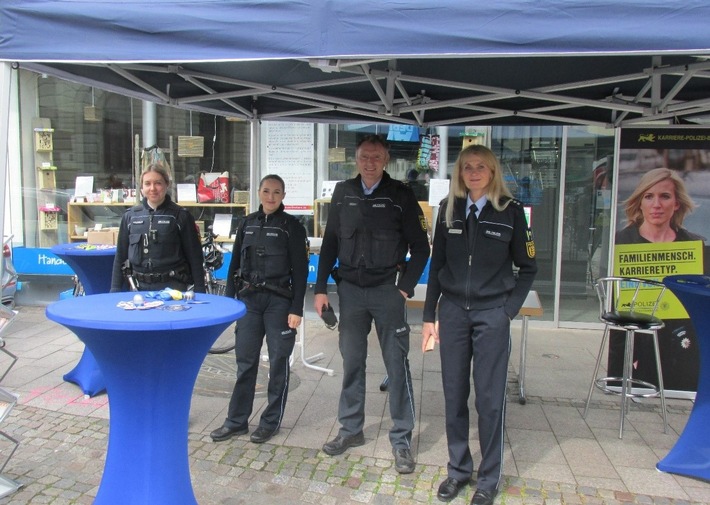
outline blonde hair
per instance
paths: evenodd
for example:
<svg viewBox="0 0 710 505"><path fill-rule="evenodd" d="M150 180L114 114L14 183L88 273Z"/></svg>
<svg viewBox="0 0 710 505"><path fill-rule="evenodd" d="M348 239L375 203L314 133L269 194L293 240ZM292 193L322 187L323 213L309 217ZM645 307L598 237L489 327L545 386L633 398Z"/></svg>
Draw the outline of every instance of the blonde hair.
<svg viewBox="0 0 710 505"><path fill-rule="evenodd" d="M492 171L491 179L486 190L486 196L496 210L500 211L506 208L512 198L512 194L507 187L503 179L501 167L497 157L489 148L481 145L471 145L461 151L455 163L449 191L447 199L447 206L445 216L447 226L451 227L453 222L454 202L456 198L466 198L468 192L462 174L464 162L463 160L469 156L474 155L481 157L486 166Z"/></svg>
<svg viewBox="0 0 710 505"><path fill-rule="evenodd" d="M644 220L641 209L641 205L644 195L651 187L660 182L668 180L672 182L674 186L676 200L680 207L675 211L671 219L671 227L676 230L680 229L686 215L693 211L696 206L688 194L683 181L676 171L666 168L656 168L643 175L634 191L624 202L628 222L627 226L632 225L640 226Z"/></svg>

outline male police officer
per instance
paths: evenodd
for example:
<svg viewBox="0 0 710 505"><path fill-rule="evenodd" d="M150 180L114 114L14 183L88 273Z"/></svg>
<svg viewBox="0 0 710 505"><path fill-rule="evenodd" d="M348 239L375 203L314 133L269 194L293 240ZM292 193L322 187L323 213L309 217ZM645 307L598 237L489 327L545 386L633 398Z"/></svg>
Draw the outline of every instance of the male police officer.
<svg viewBox="0 0 710 505"><path fill-rule="evenodd" d="M349 448L364 444L365 371L367 352L367 338L374 320L389 380L390 413L394 424L389 434L398 473L412 473L415 467L410 445L414 421L414 405L408 359L409 333L405 310L406 297L411 297L428 259L430 250L423 213L411 189L405 184L390 177L384 170L389 160L388 146L380 137L372 135L362 138L356 150L357 177L338 183L334 190L320 255L314 302L318 315L329 305L326 284L337 259L338 268L335 274L340 306L339 345L343 361L344 372L338 414L341 427L336 438L323 446L323 451L331 456L341 454Z"/></svg>

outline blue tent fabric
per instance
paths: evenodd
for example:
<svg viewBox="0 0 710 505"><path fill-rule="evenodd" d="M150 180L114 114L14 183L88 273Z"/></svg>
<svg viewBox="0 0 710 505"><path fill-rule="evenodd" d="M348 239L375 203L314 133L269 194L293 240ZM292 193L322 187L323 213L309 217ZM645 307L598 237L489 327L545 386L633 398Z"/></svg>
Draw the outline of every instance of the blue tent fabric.
<svg viewBox="0 0 710 505"><path fill-rule="evenodd" d="M454 125L580 124L601 127L618 127L648 121L695 122L710 114L706 76L710 69L710 29L710 2L703 0L672 2L665 0L501 0L487 3L452 0L0 0L0 60L24 69L141 99L195 111L243 119L354 123L377 122L423 127Z"/></svg>
<svg viewBox="0 0 710 505"><path fill-rule="evenodd" d="M506 0L491 2L465 2L458 0L238 0L153 0L149 1L87 0L4 0L0 4L0 61L162 62L229 61L290 58L335 58L381 56L527 55L680 53L708 51L710 47L707 25L710 15L710 3L703 0L676 2L652 0L626 0L622 2L603 0L576 1Z"/></svg>

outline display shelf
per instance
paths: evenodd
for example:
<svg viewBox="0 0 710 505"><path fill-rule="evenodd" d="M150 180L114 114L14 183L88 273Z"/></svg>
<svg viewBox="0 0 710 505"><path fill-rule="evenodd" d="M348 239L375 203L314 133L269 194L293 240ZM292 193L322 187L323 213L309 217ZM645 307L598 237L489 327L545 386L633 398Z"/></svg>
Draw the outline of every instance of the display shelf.
<svg viewBox="0 0 710 505"><path fill-rule="evenodd" d="M330 197L326 198L314 199L314 224L313 237L322 237L324 232L327 221L328 215L327 211L331 201Z"/></svg>
<svg viewBox="0 0 710 505"><path fill-rule="evenodd" d="M70 242L82 241L86 241L86 237L75 233L76 226L83 227L89 229L94 227L96 221L90 217L91 211L101 208L117 211L113 213L119 215L129 207L136 205L136 202L116 202L112 203L94 202L71 202L68 204L67 221L67 225ZM199 211L207 210L212 212L222 209L230 209L233 215L234 210L238 210L245 215L248 211L248 204L216 203L191 203L187 202L178 204L187 209L194 214ZM232 239L223 239L218 242L230 242Z"/></svg>

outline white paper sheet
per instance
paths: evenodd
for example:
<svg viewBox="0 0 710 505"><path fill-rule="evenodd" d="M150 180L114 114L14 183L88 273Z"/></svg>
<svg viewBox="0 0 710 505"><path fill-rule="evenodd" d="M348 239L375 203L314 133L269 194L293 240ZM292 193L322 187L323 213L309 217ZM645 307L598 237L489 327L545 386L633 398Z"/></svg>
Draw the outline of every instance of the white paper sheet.
<svg viewBox="0 0 710 505"><path fill-rule="evenodd" d="M93 193L94 177L92 176L77 176L75 184L75 191L74 196L79 197L84 197Z"/></svg>
<svg viewBox="0 0 710 505"><path fill-rule="evenodd" d="M177 186L177 193L178 203L197 203L196 185L192 183L178 183Z"/></svg>
<svg viewBox="0 0 710 505"><path fill-rule="evenodd" d="M212 229L213 233L217 235L222 238L229 238L230 234L232 218L232 214L215 214Z"/></svg>

